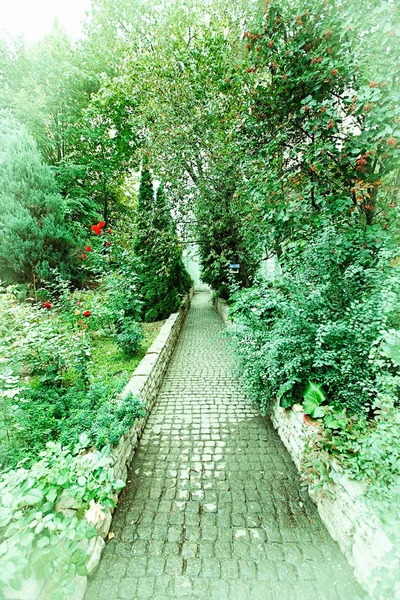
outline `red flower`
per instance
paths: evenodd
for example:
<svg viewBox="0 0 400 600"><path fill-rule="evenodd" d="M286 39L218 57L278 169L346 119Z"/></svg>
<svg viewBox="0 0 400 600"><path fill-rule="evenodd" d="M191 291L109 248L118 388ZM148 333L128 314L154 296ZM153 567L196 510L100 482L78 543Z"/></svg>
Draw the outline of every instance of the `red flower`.
<svg viewBox="0 0 400 600"><path fill-rule="evenodd" d="M91 251L91 247L90 246L86 246L85 250L87 251L85 252L90 252Z"/></svg>
<svg viewBox="0 0 400 600"><path fill-rule="evenodd" d="M105 244L106 247L109 247L111 244L110 240L109 242L108 240Z"/></svg>
<svg viewBox="0 0 400 600"><path fill-rule="evenodd" d="M86 260L87 256L87 255L83 253L81 256L82 256L82 260Z"/></svg>
<svg viewBox="0 0 400 600"><path fill-rule="evenodd" d="M91 316L91 312L87 310L87 312L86 310L83 314L84 317L89 317Z"/></svg>
<svg viewBox="0 0 400 600"><path fill-rule="evenodd" d="M97 225L92 225L91 229L96 235L100 235L102 231L102 229Z"/></svg>
<svg viewBox="0 0 400 600"><path fill-rule="evenodd" d="M107 224L103 221L100 221L97 226L101 229Z"/></svg>
<svg viewBox="0 0 400 600"><path fill-rule="evenodd" d="M110 234L112 233L112 230L110 228L106 231Z"/></svg>
<svg viewBox="0 0 400 600"><path fill-rule="evenodd" d="M47 302L44 302L44 308L49 309L53 308L52 307L52 305L49 301L45 301Z"/></svg>

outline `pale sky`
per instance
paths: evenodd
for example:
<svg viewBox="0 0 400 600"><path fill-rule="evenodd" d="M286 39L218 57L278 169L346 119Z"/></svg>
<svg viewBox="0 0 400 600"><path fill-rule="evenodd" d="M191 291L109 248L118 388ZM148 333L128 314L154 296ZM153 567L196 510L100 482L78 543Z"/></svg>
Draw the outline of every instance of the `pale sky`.
<svg viewBox="0 0 400 600"><path fill-rule="evenodd" d="M76 39L79 37L81 30L81 22L90 6L90 0L0 0L0 32L6 31L13 38L19 35L23 35L28 41L36 41L44 36L51 29L55 19L57 18L60 24L71 38Z"/></svg>

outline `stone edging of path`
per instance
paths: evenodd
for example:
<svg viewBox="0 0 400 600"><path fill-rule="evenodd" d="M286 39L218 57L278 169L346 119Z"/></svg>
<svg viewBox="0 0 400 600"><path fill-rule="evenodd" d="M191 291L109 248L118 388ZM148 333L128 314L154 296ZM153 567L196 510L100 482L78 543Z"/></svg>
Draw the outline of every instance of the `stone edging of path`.
<svg viewBox="0 0 400 600"><path fill-rule="evenodd" d="M321 518L332 538L337 541L347 560L354 570L355 577L371 595L382 575L374 572L380 569L390 571L392 561L390 555L393 545L384 531L379 518L366 503L364 497L365 487L362 483L351 480L344 475L339 465L332 461L332 481L325 484L323 488L309 489L310 496L316 505ZM299 472L303 474L302 462L307 445L311 445L315 427L307 424L302 406L298 405L286 410L275 403L271 410L270 418L282 441L289 453ZM214 306L227 327L232 324L228 316L229 308L227 302L218 298L214 302Z"/></svg>
<svg viewBox="0 0 400 600"><path fill-rule="evenodd" d="M137 419L132 427L124 434L119 443L112 451L110 455L110 467L113 471L114 478L126 482L129 465L133 458L139 440L141 436L163 380L165 373L174 350L194 293L192 288L190 292L183 300L179 312L171 314L162 327L159 334L134 372L130 380L118 397L122 398L129 394L141 399L146 409L146 414L143 418ZM89 541L85 550L89 557L87 563L88 577L92 574L99 564L102 552L105 546L105 539L109 532L112 520L112 511L108 511L105 517L97 527L98 535ZM87 576L78 576L75 580L75 590L70 600L83 600L85 594L87 582Z"/></svg>

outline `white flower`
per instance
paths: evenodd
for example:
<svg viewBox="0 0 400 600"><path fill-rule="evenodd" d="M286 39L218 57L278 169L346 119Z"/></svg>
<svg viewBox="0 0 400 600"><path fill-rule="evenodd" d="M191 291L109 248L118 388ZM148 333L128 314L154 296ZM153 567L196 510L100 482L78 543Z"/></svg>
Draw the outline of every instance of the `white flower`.
<svg viewBox="0 0 400 600"><path fill-rule="evenodd" d="M90 508L86 511L85 516L85 517L88 522L89 523L96 524L104 519L105 519L105 513L101 510L103 507L99 502L98 504L92 499L90 502Z"/></svg>

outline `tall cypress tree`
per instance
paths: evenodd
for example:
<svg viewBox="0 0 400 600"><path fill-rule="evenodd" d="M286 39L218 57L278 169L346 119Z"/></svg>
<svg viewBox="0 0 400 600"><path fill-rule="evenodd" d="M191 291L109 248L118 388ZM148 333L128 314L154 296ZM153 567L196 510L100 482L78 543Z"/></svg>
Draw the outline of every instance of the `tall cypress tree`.
<svg viewBox="0 0 400 600"><path fill-rule="evenodd" d="M0 112L0 278L9 281L24 282L32 280L34 274L40 278L48 275L49 268L57 266L62 269L68 261L68 252L73 241L64 221L63 200L57 190L54 176L50 168L44 163L34 140L17 121L4 112Z"/></svg>
<svg viewBox="0 0 400 600"><path fill-rule="evenodd" d="M191 281L182 262L180 246L175 226L162 186L159 187L155 195L151 175L148 167L144 164L142 172L139 189L136 219L136 229L134 243L134 250L138 260L137 267L143 301L143 317L145 321L153 321L165 318L179 308L181 296L190 289Z"/></svg>

